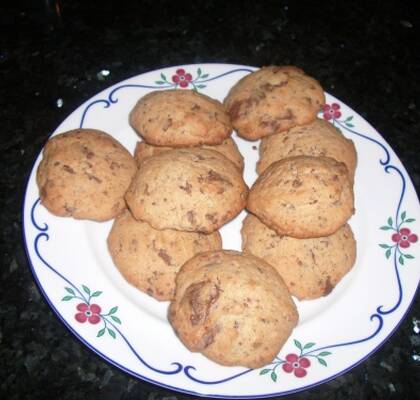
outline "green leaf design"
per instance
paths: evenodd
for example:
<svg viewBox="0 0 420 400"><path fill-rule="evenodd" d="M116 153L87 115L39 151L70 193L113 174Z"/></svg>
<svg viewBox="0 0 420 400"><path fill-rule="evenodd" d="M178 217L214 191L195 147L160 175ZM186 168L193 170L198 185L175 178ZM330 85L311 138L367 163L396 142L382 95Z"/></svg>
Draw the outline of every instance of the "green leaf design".
<svg viewBox="0 0 420 400"><path fill-rule="evenodd" d="M392 246L390 246L386 244L379 244L380 247L383 248L387 249L391 247Z"/></svg>
<svg viewBox="0 0 420 400"><path fill-rule="evenodd" d="M198 68L197 71L197 76L198 74L197 78L201 76L202 71L201 68Z"/></svg>
<svg viewBox="0 0 420 400"><path fill-rule="evenodd" d="M270 372L272 370L270 369L264 369L260 371L259 375L264 375Z"/></svg>
<svg viewBox="0 0 420 400"><path fill-rule="evenodd" d="M205 74L201 76L201 79L204 79L209 77L209 74Z"/></svg>
<svg viewBox="0 0 420 400"><path fill-rule="evenodd" d="M344 123L346 124L346 126L351 128L355 126L354 125L350 123L346 123L348 122Z"/></svg>
<svg viewBox="0 0 420 400"><path fill-rule="evenodd" d="M415 257L409 254L403 254L404 257L408 259L414 259Z"/></svg>
<svg viewBox="0 0 420 400"><path fill-rule="evenodd" d="M393 221L391 217L389 217L387 222L390 227L393 227Z"/></svg>
<svg viewBox="0 0 420 400"><path fill-rule="evenodd" d="M83 285L82 286L82 287L86 294L90 295L91 291L90 290L87 286Z"/></svg>
<svg viewBox="0 0 420 400"><path fill-rule="evenodd" d="M383 226L379 228L382 230L389 230L394 229L388 226Z"/></svg>
<svg viewBox="0 0 420 400"><path fill-rule="evenodd" d="M391 254L391 249L388 249L385 254L385 255L388 260Z"/></svg>
<svg viewBox="0 0 420 400"><path fill-rule="evenodd" d="M167 81L166 76L162 73L161 72L160 76L162 80L166 82Z"/></svg>
<svg viewBox="0 0 420 400"><path fill-rule="evenodd" d="M165 84L165 82L160 80L159 81L155 81L155 84L161 85Z"/></svg>
<svg viewBox="0 0 420 400"><path fill-rule="evenodd" d="M116 306L112 308L111 309L108 314L110 315L116 313L118 309L118 306Z"/></svg>
<svg viewBox="0 0 420 400"><path fill-rule="evenodd" d="M116 338L116 334L115 333L112 329L108 328L107 329L107 330L110 336L115 339Z"/></svg>
<svg viewBox="0 0 420 400"><path fill-rule="evenodd" d="M105 332L105 328L104 328L100 330L99 329L97 336L98 337L99 337L103 336Z"/></svg>
<svg viewBox="0 0 420 400"><path fill-rule="evenodd" d="M90 296L93 297L97 297L102 294L102 291L96 291Z"/></svg>
<svg viewBox="0 0 420 400"><path fill-rule="evenodd" d="M404 265L404 258L401 254L399 257L399 263L402 265Z"/></svg>
<svg viewBox="0 0 420 400"><path fill-rule="evenodd" d="M409 218L403 222L408 223L410 223L415 221L415 219L413 218Z"/></svg>
<svg viewBox="0 0 420 400"><path fill-rule="evenodd" d="M346 120L347 121L351 121L353 118L353 116L349 116Z"/></svg>
<svg viewBox="0 0 420 400"><path fill-rule="evenodd" d="M62 301L68 301L74 298L73 296L66 296L62 298Z"/></svg>
<svg viewBox="0 0 420 400"><path fill-rule="evenodd" d="M65 290L69 293L73 295L75 295L75 294L74 290L68 287L65 287Z"/></svg>
<svg viewBox="0 0 420 400"><path fill-rule="evenodd" d="M297 348L301 350L302 350L302 346L300 342L298 340L294 339L294 343Z"/></svg>
<svg viewBox="0 0 420 400"><path fill-rule="evenodd" d="M326 367L327 366L327 362L322 358L318 358L320 357L317 358L319 363L324 366Z"/></svg>
<svg viewBox="0 0 420 400"><path fill-rule="evenodd" d="M327 356L332 354L333 353L326 351L324 351L320 353L319 352L318 356Z"/></svg>
<svg viewBox="0 0 420 400"><path fill-rule="evenodd" d="M201 89L206 87L206 85L200 84L194 86L196 86L196 87Z"/></svg>
<svg viewBox="0 0 420 400"><path fill-rule="evenodd" d="M406 216L406 212L405 211L401 214L401 218L403 222L404 221Z"/></svg>
<svg viewBox="0 0 420 400"><path fill-rule="evenodd" d="M275 383L277 380L277 375L273 370L271 374L271 378Z"/></svg>
<svg viewBox="0 0 420 400"><path fill-rule="evenodd" d="M303 350L308 349L314 346L316 344L313 342L312 342L305 344L305 346L303 348Z"/></svg>
<svg viewBox="0 0 420 400"><path fill-rule="evenodd" d="M121 324L121 321L118 317L111 315L111 319L116 322L116 323Z"/></svg>

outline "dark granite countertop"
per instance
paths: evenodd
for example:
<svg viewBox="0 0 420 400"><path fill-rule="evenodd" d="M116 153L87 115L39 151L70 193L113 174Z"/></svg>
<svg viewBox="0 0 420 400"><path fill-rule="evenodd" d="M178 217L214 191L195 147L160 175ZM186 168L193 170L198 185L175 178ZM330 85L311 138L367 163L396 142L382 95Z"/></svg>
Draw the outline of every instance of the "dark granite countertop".
<svg viewBox="0 0 420 400"><path fill-rule="evenodd" d="M35 0L10 3L0 14L0 112L3 129L0 136L2 221L0 305L0 398L5 399L39 399L57 397L64 399L129 399L170 400L192 398L136 379L107 363L78 341L65 327L50 309L36 285L29 269L22 240L21 207L25 185L35 158L49 135L70 112L99 91L126 78L160 67L190 63L213 62L253 65L290 64L299 66L319 80L325 89L359 112L381 133L402 160L418 192L420 187L420 75L418 50L420 15L413 2L385 1L247 1L165 2L149 0L139 1L97 1ZM417 299L400 327L378 352L349 372L325 384L289 397L293 399L420 399L420 337L415 318L420 319L420 305ZM108 76L99 73L108 69Z"/></svg>

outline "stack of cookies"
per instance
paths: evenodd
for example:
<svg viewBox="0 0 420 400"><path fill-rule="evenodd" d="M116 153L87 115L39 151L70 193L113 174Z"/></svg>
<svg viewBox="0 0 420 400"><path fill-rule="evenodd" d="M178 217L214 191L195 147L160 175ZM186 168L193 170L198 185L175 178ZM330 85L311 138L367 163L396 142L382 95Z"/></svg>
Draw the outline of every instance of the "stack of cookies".
<svg viewBox="0 0 420 400"><path fill-rule="evenodd" d="M355 148L351 140L345 138L339 130L327 122L316 118L318 112L325 101L324 93L318 82L296 67L267 67L245 77L232 88L224 101L238 135L250 140L262 139L260 146L260 159L257 165L259 176L250 191L246 209L251 212L244 221L242 230L243 252L260 257L276 268L285 282L291 294L300 299L313 299L327 295L354 264L356 253L356 244L350 227L347 222L354 212L353 182L357 159Z"/></svg>
<svg viewBox="0 0 420 400"><path fill-rule="evenodd" d="M108 248L115 265L128 282L159 301L170 301L168 318L177 335L189 350L200 352L220 364L258 368L272 361L298 323L298 313L291 295L301 299L312 299L328 294L354 263L356 250L352 231L346 222L354 212L353 186L356 154L353 144L334 127L315 117L326 99L319 83L294 67L267 67L245 77L232 88L223 104L207 96L188 90L163 90L149 93L140 99L128 115L131 126L142 139L137 145L133 156L110 135L93 129L81 129L54 136L45 146L37 177L42 204L55 215L100 221L115 219L108 237ZM249 191L243 179L244 160L231 136L233 128L246 140L262 139L257 170L260 176ZM223 250L219 229L238 215L246 207L250 212L242 226L243 252Z"/></svg>

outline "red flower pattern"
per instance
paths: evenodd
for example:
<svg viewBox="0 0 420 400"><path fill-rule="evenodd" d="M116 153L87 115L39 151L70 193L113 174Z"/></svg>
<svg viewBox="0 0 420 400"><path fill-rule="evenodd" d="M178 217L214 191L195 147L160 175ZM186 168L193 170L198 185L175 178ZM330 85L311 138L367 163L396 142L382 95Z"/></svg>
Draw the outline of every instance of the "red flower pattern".
<svg viewBox="0 0 420 400"><path fill-rule="evenodd" d="M323 118L326 120L337 119L341 117L340 106L340 105L336 103L332 103L331 105L327 104L326 103L323 107Z"/></svg>
<svg viewBox="0 0 420 400"><path fill-rule="evenodd" d="M190 73L186 73L185 69L179 68L181 69L176 70L176 74L172 76L172 81L183 88L186 88L192 80L192 76Z"/></svg>
<svg viewBox="0 0 420 400"><path fill-rule="evenodd" d="M295 376L301 378L307 375L306 367L307 369L311 364L309 359L305 357L300 357L296 354L291 353L286 356L286 361L282 366L283 370L287 373L291 373L293 372Z"/></svg>
<svg viewBox="0 0 420 400"><path fill-rule="evenodd" d="M79 303L76 308L79 312L75 314L75 318L79 323L83 323L87 321L92 324L96 324L100 322L101 318L100 316L101 308L99 305L95 304L91 304L89 305L85 303Z"/></svg>
<svg viewBox="0 0 420 400"><path fill-rule="evenodd" d="M392 236L392 241L396 243L402 248L407 248L409 247L411 243L416 243L418 240L418 236L415 234L411 233L410 229L406 228L401 228L398 233L394 233Z"/></svg>

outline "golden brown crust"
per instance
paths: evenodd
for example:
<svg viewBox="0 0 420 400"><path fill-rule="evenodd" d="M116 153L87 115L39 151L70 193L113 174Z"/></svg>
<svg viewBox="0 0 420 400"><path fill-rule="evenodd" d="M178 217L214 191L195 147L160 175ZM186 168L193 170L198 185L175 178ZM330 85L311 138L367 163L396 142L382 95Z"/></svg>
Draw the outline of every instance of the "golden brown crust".
<svg viewBox="0 0 420 400"><path fill-rule="evenodd" d="M329 157L345 164L349 172L349 175L353 183L357 160L357 154L352 140L346 138L341 131L325 120L317 118L310 124L293 128L283 133L269 136L262 139L259 149L260 157L256 168L259 175L270 165L274 162L289 157L302 155L311 156L318 156Z"/></svg>
<svg viewBox="0 0 420 400"><path fill-rule="evenodd" d="M41 202L50 212L58 216L70 216L77 219L88 219L96 221L105 221L113 218L126 208L124 198L125 193L137 169L134 159L126 149L114 138L102 131L91 129L76 129L55 136L48 141L43 151L43 158L37 170L37 182L40 192Z"/></svg>
<svg viewBox="0 0 420 400"><path fill-rule="evenodd" d="M229 116L220 102L205 95L191 90L162 90L149 93L140 99L131 112L129 118L130 126L149 144L160 146L178 147L197 146L205 144L212 145L221 144L232 132L232 127Z"/></svg>
<svg viewBox="0 0 420 400"><path fill-rule="evenodd" d="M212 360L223 365L239 365L251 368L259 368L272 361L290 335L298 320L297 310L285 285L278 273L264 261L251 255L244 255L238 252L224 250L215 252L202 253L188 261L181 269L176 279L176 293L174 301L170 305L168 317L176 333L188 349L200 352Z"/></svg>
<svg viewBox="0 0 420 400"><path fill-rule="evenodd" d="M171 150L145 159L133 180L126 195L126 201L135 218L143 220L149 223L156 229L171 229L209 233L217 229L235 217L245 206L248 189L235 165L217 151L196 148Z"/></svg>
<svg viewBox="0 0 420 400"><path fill-rule="evenodd" d="M256 217L249 214L244 220L241 232L242 236L242 248L245 254L252 254L263 259L275 268L282 277L291 294L300 300L307 299L313 299L328 295L342 278L346 274L350 271L354 264L356 256L356 243L350 226L346 223L331 236L316 238L298 239L287 236L279 236Z"/></svg>
<svg viewBox="0 0 420 400"><path fill-rule="evenodd" d="M216 231L208 235L199 233L168 230L154 230L147 222L136 221L127 210L119 216L115 220L107 240L109 251L116 266L127 281L140 290L161 301L172 300L175 289L175 277L182 265L193 256L201 252L221 249L222 243L220 233Z"/></svg>
<svg viewBox="0 0 420 400"><path fill-rule="evenodd" d="M252 213L259 217L261 221L279 234L300 238L318 237L331 235L339 229L354 213L354 199L352 186L346 166L328 157L295 156L272 163L257 180L250 191L246 208Z"/></svg>
<svg viewBox="0 0 420 400"><path fill-rule="evenodd" d="M244 167L244 160L235 142L232 138L227 138L219 145L203 145L199 147L202 148L216 151L223 155L235 164L235 165L242 174ZM134 154L138 167L145 158L165 152L173 149L172 147L162 146L156 146L150 145L143 141L137 143Z"/></svg>
<svg viewBox="0 0 420 400"><path fill-rule="evenodd" d="M234 127L240 136L250 140L254 140L290 129L295 126L307 124L316 118L317 113L325 102L325 95L319 83L314 79L305 74L301 69L290 66L271 66L262 68L242 78L230 91L225 99L224 104L230 115Z"/></svg>

